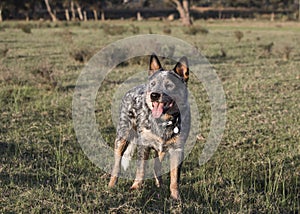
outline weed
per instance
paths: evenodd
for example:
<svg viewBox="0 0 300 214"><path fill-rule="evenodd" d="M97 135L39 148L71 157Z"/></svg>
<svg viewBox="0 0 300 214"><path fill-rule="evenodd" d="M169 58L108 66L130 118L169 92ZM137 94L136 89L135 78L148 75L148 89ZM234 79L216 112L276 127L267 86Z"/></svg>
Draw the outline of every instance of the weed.
<svg viewBox="0 0 300 214"><path fill-rule="evenodd" d="M0 25L0 32L3 31L5 31L5 26L1 24Z"/></svg>
<svg viewBox="0 0 300 214"><path fill-rule="evenodd" d="M114 35L121 35L125 33L126 31L127 33L127 29L126 27L121 25L117 25L103 24L102 28L105 34L113 36Z"/></svg>
<svg viewBox="0 0 300 214"><path fill-rule="evenodd" d="M244 33L241 31L236 31L235 30L234 35L236 38L238 42L240 42L244 36Z"/></svg>
<svg viewBox="0 0 300 214"><path fill-rule="evenodd" d="M0 49L0 59L6 57L7 53L8 53L9 49L6 44L4 48L5 49Z"/></svg>
<svg viewBox="0 0 300 214"><path fill-rule="evenodd" d="M150 26L148 29L148 33L151 34L153 34L152 28Z"/></svg>
<svg viewBox="0 0 300 214"><path fill-rule="evenodd" d="M131 32L134 34L139 34L140 30L140 28L139 27L132 24L131 23L129 30Z"/></svg>
<svg viewBox="0 0 300 214"><path fill-rule="evenodd" d="M293 47L286 45L285 47L284 45L283 52L283 60L287 61L288 60L290 59L291 53L293 49Z"/></svg>
<svg viewBox="0 0 300 214"><path fill-rule="evenodd" d="M85 48L86 49L74 50L71 52L70 53L71 56L77 61L83 63L87 61L91 58L92 54L92 53L89 49Z"/></svg>
<svg viewBox="0 0 300 214"><path fill-rule="evenodd" d="M205 35L209 33L208 29L205 28L200 26L192 26L184 28L184 33L190 35L195 35L199 33Z"/></svg>
<svg viewBox="0 0 300 214"><path fill-rule="evenodd" d="M166 34L171 34L172 30L171 30L170 26L165 25L163 28L163 33Z"/></svg>
<svg viewBox="0 0 300 214"><path fill-rule="evenodd" d="M25 24L21 26L21 30L25 33L30 34L32 33L31 29L32 31L32 26L29 24Z"/></svg>
<svg viewBox="0 0 300 214"><path fill-rule="evenodd" d="M92 22L81 24L89 27L84 29L71 23L58 22L58 28L47 28L47 22L28 22L4 22L5 31L1 31L0 49L4 50L0 64L0 213L170 213L174 212L189 213L298 213L300 209L299 193L300 185L300 150L299 143L300 133L299 92L300 42L286 43L300 38L298 24L277 22L239 21L239 22L211 20L205 23L211 30L205 40L198 36L185 36L183 31L174 30L177 26L172 26L172 35L200 47L204 56L216 56L218 60L212 64L222 82L227 104L227 128L223 134L221 143L211 159L204 165L199 166L199 157L207 140L214 130L211 130L211 102L207 92L211 79L206 70L195 71L195 62L190 62L191 70L190 74L189 93L197 106L201 117L198 139L195 145L183 162L180 188L182 200L180 209L169 200L168 184L157 189L152 179L145 180L143 190L128 192L132 181L121 178L118 186L112 190L107 189L109 173L97 168L85 155L77 141L72 120L72 98L77 79L84 65L74 60L86 62L94 51L120 38L118 34L108 36L103 30L94 30L99 26ZM149 58L145 56L131 59L108 72L98 91L95 101L95 113L98 130L111 148L112 152L115 129L111 116L111 109L114 105L113 98L116 90L125 90L123 82L132 78L141 78L137 74L147 75L148 62ZM167 23L155 21L145 21L134 25L142 29L160 32ZM118 47L106 56L108 66L115 62L115 57L128 59L128 51ZM251 30L252 40L245 39L239 46L233 32L241 27L246 32ZM182 55L176 46L167 48L163 46L162 51L177 58ZM19 32L22 24L30 24L35 30L29 37ZM105 22L117 26L128 26L128 34L131 22L126 20ZM195 72L200 72L202 76L209 79L209 84L196 78ZM166 69L172 69L174 62L168 62L166 58L162 63ZM273 54L274 45L283 44L277 54ZM268 53L268 57L261 58L257 57L260 51ZM286 50L289 60L282 62ZM168 183L169 175L162 175L164 181ZM196 20L194 24L200 26L204 22ZM72 38L72 43L67 43L68 38ZM283 25L279 29L276 23Z"/></svg>
<svg viewBox="0 0 300 214"><path fill-rule="evenodd" d="M269 56L271 55L274 44L274 42L269 42L271 43L263 44L259 45L259 47L263 50L263 54L261 54L265 56Z"/></svg>
<svg viewBox="0 0 300 214"><path fill-rule="evenodd" d="M49 63L44 63L40 65L35 69L31 71L33 72L30 72L35 76L35 80L40 83L43 84L47 84L54 88L57 86L57 82L56 77L54 73L54 69L53 66L49 65Z"/></svg>
<svg viewBox="0 0 300 214"><path fill-rule="evenodd" d="M221 57L225 58L227 55L227 54L224 48L222 48L220 49L221 55Z"/></svg>

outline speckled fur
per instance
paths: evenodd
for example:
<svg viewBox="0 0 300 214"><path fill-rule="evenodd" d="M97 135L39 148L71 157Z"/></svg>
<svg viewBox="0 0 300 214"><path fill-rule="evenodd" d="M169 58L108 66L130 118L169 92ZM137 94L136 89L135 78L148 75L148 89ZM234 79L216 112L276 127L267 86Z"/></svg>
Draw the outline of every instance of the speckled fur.
<svg viewBox="0 0 300 214"><path fill-rule="evenodd" d="M138 162L136 178L134 183L130 189L136 189L141 186L144 174L144 166L145 162L148 158L150 149L154 149L159 160L155 160L155 177L157 186L161 185L160 169L162 160L165 153L169 151L171 166L171 197L176 200L179 199L178 185L180 168L183 157L183 148L189 132L190 123L190 110L188 100L187 82L188 78L188 64L185 57L181 58L173 70L166 71L162 68L158 59L155 55L152 55L150 61L149 77L147 84L141 85L134 88L127 92L123 97L120 109L120 118L117 129L117 135L115 143L115 164L112 171L112 175L109 186L114 186L117 181L117 177L120 170L120 165L122 156L128 158L133 154L133 150L137 146L138 158ZM163 112L159 118L155 118L152 114L153 104L151 102L164 103ZM160 96L155 102L151 95L154 93Z"/></svg>

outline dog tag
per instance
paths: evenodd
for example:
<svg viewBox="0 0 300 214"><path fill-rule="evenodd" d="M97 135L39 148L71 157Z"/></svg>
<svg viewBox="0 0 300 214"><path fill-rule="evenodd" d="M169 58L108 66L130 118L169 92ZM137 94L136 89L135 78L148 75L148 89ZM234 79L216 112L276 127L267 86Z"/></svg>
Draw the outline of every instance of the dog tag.
<svg viewBox="0 0 300 214"><path fill-rule="evenodd" d="M173 131L174 131L174 132L176 135L179 131L178 127L175 127Z"/></svg>

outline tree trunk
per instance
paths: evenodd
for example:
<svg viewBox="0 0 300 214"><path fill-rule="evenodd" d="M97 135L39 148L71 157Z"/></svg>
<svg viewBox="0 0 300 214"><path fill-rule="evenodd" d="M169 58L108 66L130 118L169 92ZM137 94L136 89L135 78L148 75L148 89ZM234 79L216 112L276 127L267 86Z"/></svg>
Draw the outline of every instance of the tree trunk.
<svg viewBox="0 0 300 214"><path fill-rule="evenodd" d="M0 22L4 21L3 20L2 15L2 8L0 8Z"/></svg>
<svg viewBox="0 0 300 214"><path fill-rule="evenodd" d="M181 20L183 25L188 26L192 25L192 20L191 22L190 14L189 1L187 0L182 0L182 2L179 0L172 0L172 2L176 4L176 8L180 15Z"/></svg>
<svg viewBox="0 0 300 214"><path fill-rule="evenodd" d="M86 11L83 12L84 20L85 21L87 21L87 15Z"/></svg>
<svg viewBox="0 0 300 214"><path fill-rule="evenodd" d="M71 9L72 17L72 21L75 21L76 18L74 6L74 2L72 0L71 3Z"/></svg>
<svg viewBox="0 0 300 214"><path fill-rule="evenodd" d="M300 0L298 2L298 18L300 22Z"/></svg>
<svg viewBox="0 0 300 214"><path fill-rule="evenodd" d="M181 21L183 21L183 25L187 25L188 26L192 25L192 20L191 22L190 14L189 1L187 0L183 0L182 5L183 3L183 8L185 12L185 15L183 20Z"/></svg>
<svg viewBox="0 0 300 214"><path fill-rule="evenodd" d="M143 17L142 17L140 12L137 12L137 21L142 21L143 19Z"/></svg>
<svg viewBox="0 0 300 214"><path fill-rule="evenodd" d="M105 15L103 10L101 13L101 21L105 21Z"/></svg>
<svg viewBox="0 0 300 214"><path fill-rule="evenodd" d="M82 21L84 19L80 5L77 3L76 2L77 12L78 10L79 19Z"/></svg>
<svg viewBox="0 0 300 214"><path fill-rule="evenodd" d="M67 21L70 21L69 10L67 8L65 11L65 16Z"/></svg>
<svg viewBox="0 0 300 214"><path fill-rule="evenodd" d="M94 8L93 12L94 16L94 20L97 21L98 19L97 9L96 11Z"/></svg>
<svg viewBox="0 0 300 214"><path fill-rule="evenodd" d="M52 11L49 3L48 0L44 0L46 5L47 9L48 12L51 17L52 21L55 22L57 21L57 19L55 15Z"/></svg>

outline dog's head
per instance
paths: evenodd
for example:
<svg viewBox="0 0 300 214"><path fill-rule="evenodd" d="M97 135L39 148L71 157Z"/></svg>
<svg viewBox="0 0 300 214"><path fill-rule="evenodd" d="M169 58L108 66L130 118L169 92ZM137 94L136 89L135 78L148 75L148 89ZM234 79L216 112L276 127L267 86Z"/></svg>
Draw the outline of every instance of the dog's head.
<svg viewBox="0 0 300 214"><path fill-rule="evenodd" d="M152 116L155 118L159 118L166 113L171 114L179 112L178 105L181 103L187 103L187 82L189 77L189 73L188 62L186 57L182 57L179 61L175 66L173 70L164 70L161 65L156 55L153 54L150 58L149 75L148 83L147 87L146 100L148 106L152 112Z"/></svg>

